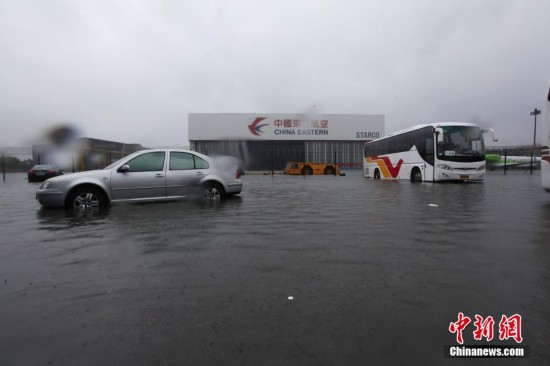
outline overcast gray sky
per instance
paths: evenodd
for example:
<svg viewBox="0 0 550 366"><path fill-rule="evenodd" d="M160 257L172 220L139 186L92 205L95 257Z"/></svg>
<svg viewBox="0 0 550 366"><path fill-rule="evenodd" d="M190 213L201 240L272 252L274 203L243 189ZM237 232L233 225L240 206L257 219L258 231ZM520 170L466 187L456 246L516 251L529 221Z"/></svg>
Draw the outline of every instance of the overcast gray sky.
<svg viewBox="0 0 550 366"><path fill-rule="evenodd" d="M533 139L533 118L528 114L537 106L540 110L544 92L550 79L550 0L421 0L348 1L344 0L210 1L201 0L161 1L0 0L0 146L24 146L39 138L44 131L60 122L71 122L86 136L149 146L187 146L187 113L280 113L385 114L387 133L416 124L440 121L470 121L498 130L499 144L531 144Z"/></svg>

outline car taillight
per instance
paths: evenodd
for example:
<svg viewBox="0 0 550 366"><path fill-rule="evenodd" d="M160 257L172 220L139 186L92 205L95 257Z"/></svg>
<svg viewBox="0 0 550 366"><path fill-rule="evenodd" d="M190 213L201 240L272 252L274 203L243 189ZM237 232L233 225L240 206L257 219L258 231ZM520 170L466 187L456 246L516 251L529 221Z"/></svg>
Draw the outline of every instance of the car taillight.
<svg viewBox="0 0 550 366"><path fill-rule="evenodd" d="M239 179L241 176L241 172L239 168L237 168L236 173L236 179Z"/></svg>
<svg viewBox="0 0 550 366"><path fill-rule="evenodd" d="M48 170L48 172L46 173L50 174L54 174L57 172L54 170Z"/></svg>
<svg viewBox="0 0 550 366"><path fill-rule="evenodd" d="M33 171L34 170L30 169L29 168L28 173L33 173Z"/></svg>

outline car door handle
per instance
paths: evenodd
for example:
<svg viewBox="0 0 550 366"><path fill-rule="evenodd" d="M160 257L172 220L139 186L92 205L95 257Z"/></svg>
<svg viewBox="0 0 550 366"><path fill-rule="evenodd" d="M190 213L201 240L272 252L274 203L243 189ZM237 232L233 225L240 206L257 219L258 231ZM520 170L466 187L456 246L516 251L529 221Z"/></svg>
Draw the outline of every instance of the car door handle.
<svg viewBox="0 0 550 366"><path fill-rule="evenodd" d="M197 172L196 175L200 176L205 174L202 172Z"/></svg>
<svg viewBox="0 0 550 366"><path fill-rule="evenodd" d="M155 177L158 178L162 178L165 176L162 174L156 174Z"/></svg>

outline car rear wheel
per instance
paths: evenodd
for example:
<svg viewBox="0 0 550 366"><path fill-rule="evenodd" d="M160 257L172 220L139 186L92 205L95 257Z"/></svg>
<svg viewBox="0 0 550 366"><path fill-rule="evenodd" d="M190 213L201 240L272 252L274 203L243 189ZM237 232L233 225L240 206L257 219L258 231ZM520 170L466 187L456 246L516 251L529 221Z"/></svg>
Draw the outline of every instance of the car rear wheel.
<svg viewBox="0 0 550 366"><path fill-rule="evenodd" d="M224 196L224 192L222 187L217 183L211 182L213 183L208 183L204 186L203 193L203 197L205 200L212 201L217 201L221 200Z"/></svg>
<svg viewBox="0 0 550 366"><path fill-rule="evenodd" d="M66 204L66 208L70 209L79 210L84 210L104 208L108 205L108 201L103 192L97 188L93 187L88 187L79 187L70 192L67 199Z"/></svg>

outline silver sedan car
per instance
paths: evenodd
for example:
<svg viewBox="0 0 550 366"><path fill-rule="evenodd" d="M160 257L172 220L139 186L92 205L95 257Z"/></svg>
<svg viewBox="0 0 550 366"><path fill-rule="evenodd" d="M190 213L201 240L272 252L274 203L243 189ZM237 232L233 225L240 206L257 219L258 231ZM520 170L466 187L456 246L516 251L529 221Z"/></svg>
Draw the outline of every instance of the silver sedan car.
<svg viewBox="0 0 550 366"><path fill-rule="evenodd" d="M43 207L64 207L73 209L102 208L113 202L128 201L169 200L197 195L208 200L218 200L228 195L239 194L242 189L242 182L240 178L240 169L234 160L223 159L220 163L214 159L194 151L167 149L137 151L101 170L88 171L64 175L49 179L42 184L36 193L36 198Z"/></svg>

